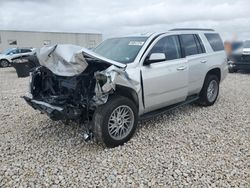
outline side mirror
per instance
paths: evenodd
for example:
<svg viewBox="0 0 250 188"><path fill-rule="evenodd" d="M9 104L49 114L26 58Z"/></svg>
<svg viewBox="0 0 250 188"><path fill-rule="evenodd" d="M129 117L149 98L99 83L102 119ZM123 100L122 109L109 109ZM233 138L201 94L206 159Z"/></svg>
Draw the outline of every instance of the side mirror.
<svg viewBox="0 0 250 188"><path fill-rule="evenodd" d="M166 60L166 56L165 53L153 53L147 58L146 59L144 63L146 65L150 65L152 63L164 61Z"/></svg>

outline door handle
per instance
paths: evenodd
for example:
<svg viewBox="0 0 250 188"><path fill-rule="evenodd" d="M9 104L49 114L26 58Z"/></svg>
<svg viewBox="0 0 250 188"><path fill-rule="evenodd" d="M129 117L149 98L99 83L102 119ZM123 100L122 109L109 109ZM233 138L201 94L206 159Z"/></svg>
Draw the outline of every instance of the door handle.
<svg viewBox="0 0 250 188"><path fill-rule="evenodd" d="M186 69L188 67L184 66L179 67L177 69L178 71L182 71Z"/></svg>
<svg viewBox="0 0 250 188"><path fill-rule="evenodd" d="M204 63L208 62L206 61L208 60L202 60L199 62Z"/></svg>

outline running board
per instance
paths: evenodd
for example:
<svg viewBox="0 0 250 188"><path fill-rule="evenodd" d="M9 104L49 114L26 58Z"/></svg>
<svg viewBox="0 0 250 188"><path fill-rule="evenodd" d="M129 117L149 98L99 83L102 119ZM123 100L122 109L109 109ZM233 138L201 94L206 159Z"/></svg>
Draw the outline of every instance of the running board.
<svg viewBox="0 0 250 188"><path fill-rule="evenodd" d="M199 98L199 96L197 95L193 95L188 97L187 98L184 102L182 102L172 105L168 106L154 111L146 113L139 117L139 120L143 120L152 119L152 118L163 114L169 111L185 105L189 104L198 100Z"/></svg>

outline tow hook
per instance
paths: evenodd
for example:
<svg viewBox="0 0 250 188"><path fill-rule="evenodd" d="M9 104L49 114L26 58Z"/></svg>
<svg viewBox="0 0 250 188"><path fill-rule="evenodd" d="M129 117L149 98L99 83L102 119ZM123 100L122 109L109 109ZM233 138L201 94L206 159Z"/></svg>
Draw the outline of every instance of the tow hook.
<svg viewBox="0 0 250 188"><path fill-rule="evenodd" d="M83 133L83 138L85 142L91 142L89 141L93 140L94 137L93 132L91 128L91 123L88 119L87 121L83 122L83 128L84 126Z"/></svg>
<svg viewBox="0 0 250 188"><path fill-rule="evenodd" d="M85 131L83 135L84 141L86 142L90 142L93 138L93 133L90 131Z"/></svg>

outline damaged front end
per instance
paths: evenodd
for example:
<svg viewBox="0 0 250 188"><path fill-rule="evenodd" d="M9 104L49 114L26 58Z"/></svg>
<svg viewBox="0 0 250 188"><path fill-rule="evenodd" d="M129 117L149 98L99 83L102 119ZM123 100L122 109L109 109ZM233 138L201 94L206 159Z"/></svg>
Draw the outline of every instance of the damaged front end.
<svg viewBox="0 0 250 188"><path fill-rule="evenodd" d="M31 81L30 86L31 90L32 98L24 97L24 98L33 108L37 109L46 114L53 120L72 119L77 119L80 117L84 118L84 114L86 116L90 107L90 99L94 96L95 80L91 76L95 73L93 72L83 73L79 75L75 76L68 77L55 75L48 68L41 66L43 67L38 67L35 71L31 73Z"/></svg>
<svg viewBox="0 0 250 188"><path fill-rule="evenodd" d="M91 118L97 106L106 103L110 94L115 91L117 77L122 76L123 78L126 73L124 70L126 66L117 62L103 58L85 49L79 49L79 47L68 45L58 45L58 46L43 48L38 54L38 58L41 66L36 68L30 75L30 92L32 97L23 96L27 103L35 109L39 110L43 113L45 113L53 120L79 120L83 121Z"/></svg>

